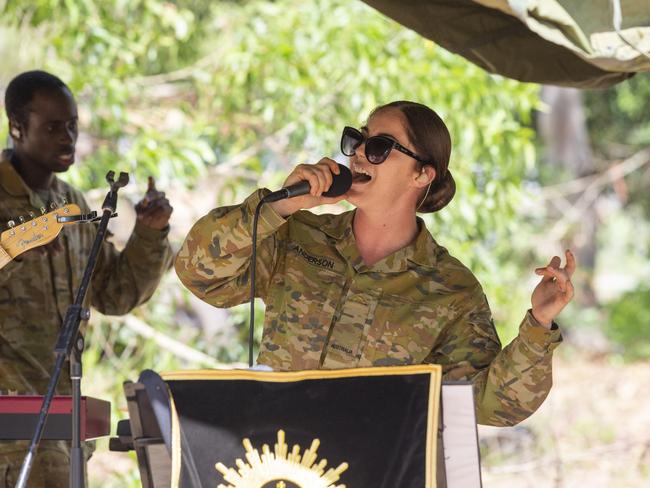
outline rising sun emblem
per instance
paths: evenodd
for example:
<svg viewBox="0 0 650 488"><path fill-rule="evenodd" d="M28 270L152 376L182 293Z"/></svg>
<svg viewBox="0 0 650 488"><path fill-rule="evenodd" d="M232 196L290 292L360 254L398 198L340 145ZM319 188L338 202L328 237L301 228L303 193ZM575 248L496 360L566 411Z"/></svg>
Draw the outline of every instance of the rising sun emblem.
<svg viewBox="0 0 650 488"><path fill-rule="evenodd" d="M292 451L288 452L288 446L285 441L285 434L283 430L279 430L277 434L277 442L272 453L267 443L263 445L261 454L252 445L249 439L244 439L243 443L246 453L247 464L240 459L236 459L237 469L229 468L220 462L215 466L229 485L219 484L217 488L346 488L343 484L334 484L348 467L347 463L341 463L338 467L329 469L325 472L327 460L323 459L318 462L316 452L320 444L318 439L313 440L310 448L300 455L300 446L294 445Z"/></svg>

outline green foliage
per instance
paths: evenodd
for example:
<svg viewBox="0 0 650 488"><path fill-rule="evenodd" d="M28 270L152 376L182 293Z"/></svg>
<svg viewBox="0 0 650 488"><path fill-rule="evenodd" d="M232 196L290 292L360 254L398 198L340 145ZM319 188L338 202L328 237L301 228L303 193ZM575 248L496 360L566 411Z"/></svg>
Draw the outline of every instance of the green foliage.
<svg viewBox="0 0 650 488"><path fill-rule="evenodd" d="M537 102L536 87L493 76L389 20L363 4L335 0L232 3L228 2L94 1L74 2L43 0L27 4L6 3L2 16L28 22L45 33L34 41L51 48L45 66L68 80L79 101L83 133L79 145L84 160L66 177L81 188L101 187L107 169L126 169L140 182L153 173L163 188L177 182L191 186L216 174L210 168L220 168L224 188L232 187L238 199L258 185L254 178L238 176L244 171L277 182L298 162L315 161L324 155L336 156L340 131L344 124L361 124L374 106L396 99L413 99L434 107L447 122L455 143L451 165L459 190L450 207L426 220L438 240L480 275L489 295L500 296L495 307L508 310L511 304L504 301L520 269L502 264L509 251L509 237L514 231L513 210L519 201L523 173L535 162L529 114ZM219 203L232 203L233 192L224 191ZM510 323L512 313L501 314Z"/></svg>
<svg viewBox="0 0 650 488"><path fill-rule="evenodd" d="M627 81L601 92L587 92L585 100L587 108L589 130L596 155L608 161L621 159L629 157L639 150L650 147L650 120L647 115L650 111L650 73L640 73ZM647 189L650 184L650 168L647 164L639 170L625 178L625 191L629 197L627 204L643 209L646 217L650 216L650 200Z"/></svg>
<svg viewBox="0 0 650 488"><path fill-rule="evenodd" d="M609 159L613 159L630 153L634 150L650 145L650 121L647 115L650 111L650 73L640 73L627 81L603 91L597 91L585 92L585 104L587 108L588 123L595 150Z"/></svg>
<svg viewBox="0 0 650 488"><path fill-rule="evenodd" d="M459 190L449 208L425 219L436 240L476 272L509 339L528 305L519 291L522 271L512 257L511 237L516 233L515 210L522 198L522 179L534 161L530 112L537 104L537 87L491 75L386 18L363 3L340 0L294 0L233 2L200 0L82 0L37 0L0 4L1 24L22 29L43 56L30 66L44 67L66 80L78 99L82 133L77 147L81 162L65 177L82 189L101 188L107 169L126 170L140 183L153 173L161 190L176 185L197 189L196 198L205 199L206 188L216 195L214 205L236 203L262 182L278 187L289 170L301 162L315 162L325 155L343 160L337 149L343 125L361 125L374 106L398 99L416 100L434 108L448 124L454 143L451 166ZM120 381L136 378L142 368L169 369L197 367L115 323L102 321L91 329L86 357L89 386L98 397L109 391L115 405L123 405ZM169 275L150 303L138 310L137 315L160 331L223 361L246 361L247 307L232 309L229 317L240 339L217 343L182 318L181 311L191 308L186 294L173 275ZM258 334L262 310L257 314Z"/></svg>
<svg viewBox="0 0 650 488"><path fill-rule="evenodd" d="M627 360L645 359L650 358L650 288L646 286L626 293L613 303L608 305L609 321L605 328L606 333L620 348L621 355Z"/></svg>
<svg viewBox="0 0 650 488"><path fill-rule="evenodd" d="M611 212L606 222L601 223L599 259L600 267L605 274L626 277L626 289L635 283L641 283L640 289L626 293L606 306L605 310L610 316L609 323L604 324L603 331L618 346L623 357L628 360L650 357L650 343L647 339L650 328L648 317L650 302L647 289L643 285L648 279L648 218L650 214L650 200L648 190L650 183L650 165L646 164L612 185L624 207L615 212ZM640 73L627 81L604 91L586 93L585 100L591 139L596 156L609 166L650 147L650 73Z"/></svg>
<svg viewBox="0 0 650 488"><path fill-rule="evenodd" d="M42 0L26 5L6 4L4 15L28 19L34 27L49 26L42 45L55 46L45 65L67 80L80 101L83 162L67 174L68 180L83 188L100 187L107 169L128 169L136 181L145 181L148 174L156 176L162 188L178 183L190 186L217 176L210 168L218 168L223 192L217 203L233 203L233 194L240 200L258 184L250 175L264 173L264 181L278 181L298 162L315 162L323 156L338 156L339 133L344 124L361 125L373 107L397 99L414 99L435 108L447 122L454 141L451 167L458 185L457 197L447 209L426 219L436 238L478 274L489 292L505 295L520 271L516 267L505 270L499 257L508 253L508 239L514 231L514 209L519 202L523 174L534 162L533 133L529 126L531 109L537 105L537 88L489 74L384 17L361 2L345 2L341 0L221 2L106 1L88 0L81 2Z"/></svg>
<svg viewBox="0 0 650 488"><path fill-rule="evenodd" d="M79 101L81 121L87 146L83 165L70 172L70 181L86 189L101 185L107 169L115 169L116 161L122 161L131 166L137 161L137 173L159 175L152 153L160 149L162 159L167 159L163 171L171 170L174 176L184 175L189 167L187 178L195 178L198 174L192 170L196 160L210 162L215 158L211 153L206 157L205 147L197 147L197 138L186 133L192 127L164 127L164 120L160 120L159 103L142 95L137 79L144 76L167 72L194 60L198 54L196 49L205 27L197 17L197 13L205 14L206 6L198 8L197 2L185 2L197 9L196 13L186 7L183 2L110 0L74 2L63 0L41 0L32 2L6 2L0 11L3 18L13 19L20 25L31 24L34 28L34 41L50 55L34 66L52 71L65 80ZM130 109L137 99L145 109L135 113Z"/></svg>

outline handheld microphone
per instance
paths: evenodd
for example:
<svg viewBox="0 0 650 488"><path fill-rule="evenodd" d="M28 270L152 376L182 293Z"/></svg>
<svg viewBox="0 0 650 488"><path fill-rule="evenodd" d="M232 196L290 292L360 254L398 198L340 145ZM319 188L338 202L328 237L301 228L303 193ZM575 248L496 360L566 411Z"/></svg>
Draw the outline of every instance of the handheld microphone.
<svg viewBox="0 0 650 488"><path fill-rule="evenodd" d="M350 170L345 166L339 164L339 174L333 174L333 180L329 189L321 195L325 197L337 197L343 195L350 189L352 182L352 176ZM267 203L308 194L310 191L310 185L308 181L304 180L271 193L262 199L262 202Z"/></svg>

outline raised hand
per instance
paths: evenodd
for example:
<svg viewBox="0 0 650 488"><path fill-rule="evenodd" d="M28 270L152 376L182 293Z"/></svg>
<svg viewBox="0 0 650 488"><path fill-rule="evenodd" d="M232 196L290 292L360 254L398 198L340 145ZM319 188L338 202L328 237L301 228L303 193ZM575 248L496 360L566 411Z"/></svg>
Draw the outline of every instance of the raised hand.
<svg viewBox="0 0 650 488"><path fill-rule="evenodd" d="M571 251L567 249L566 253L566 267L560 268L561 260L559 256L554 256L546 267L539 268L535 269L535 273L543 277L541 282L537 285L532 294L531 300L532 306L532 313L536 320L545 327L550 328L553 321L563 308L570 302L574 295L574 289L571 279L576 267L575 257Z"/></svg>
<svg viewBox="0 0 650 488"><path fill-rule="evenodd" d="M168 225L173 209L164 193L156 190L154 178L150 176L148 179L148 187L144 197L141 201L137 203L135 207L137 220L146 226L153 229L160 230L164 229Z"/></svg>

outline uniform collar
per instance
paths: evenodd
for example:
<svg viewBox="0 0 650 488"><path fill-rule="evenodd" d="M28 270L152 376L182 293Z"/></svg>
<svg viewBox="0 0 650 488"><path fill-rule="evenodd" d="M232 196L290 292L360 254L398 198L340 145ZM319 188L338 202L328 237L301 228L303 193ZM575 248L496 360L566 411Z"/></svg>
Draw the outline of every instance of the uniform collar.
<svg viewBox="0 0 650 488"><path fill-rule="evenodd" d="M12 150L3 150L0 159L0 184L6 192L13 196L20 196L22 195L29 196L31 192L13 166L10 161L12 153Z"/></svg>
<svg viewBox="0 0 650 488"><path fill-rule="evenodd" d="M390 255L378 262L370 268L371 270L386 273L394 273L403 272L413 267L413 265L431 268L435 266L437 260L436 255L437 245L428 231L424 222L421 218L417 217L418 234L412 243Z"/></svg>
<svg viewBox="0 0 650 488"><path fill-rule="evenodd" d="M417 216L417 223L419 230L419 232L414 242L405 249L413 251L407 256L407 259L418 265L428 267L436 267L439 245L437 244L428 230L423 219Z"/></svg>
<svg viewBox="0 0 650 488"><path fill-rule="evenodd" d="M324 233L333 238L339 240L347 237L352 234L352 223L355 211L348 211L341 214L331 214L323 215L321 220L318 221L320 228Z"/></svg>
<svg viewBox="0 0 650 488"><path fill-rule="evenodd" d="M354 210L340 215L325 219L321 224L321 230L338 241L336 246L339 251L358 272L364 271L369 272L392 273L404 272L409 269L411 263L420 266L431 268L435 267L439 247L429 232L423 220L417 216L418 234L412 243L381 260L369 268L365 265L358 253L352 227L352 223L354 216Z"/></svg>
<svg viewBox="0 0 650 488"><path fill-rule="evenodd" d="M24 196L28 197L31 205L37 208L43 207L44 203L39 195L34 190L30 189L18 173L11 162L12 150L4 149L0 156L0 186L9 194L15 197ZM55 175L50 189L56 193L61 193L64 189L60 181Z"/></svg>

